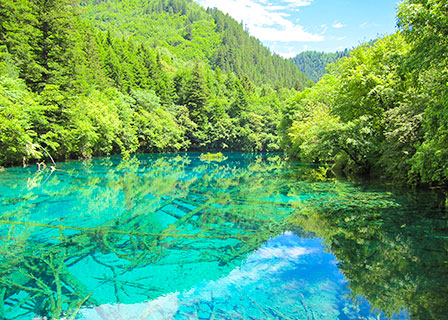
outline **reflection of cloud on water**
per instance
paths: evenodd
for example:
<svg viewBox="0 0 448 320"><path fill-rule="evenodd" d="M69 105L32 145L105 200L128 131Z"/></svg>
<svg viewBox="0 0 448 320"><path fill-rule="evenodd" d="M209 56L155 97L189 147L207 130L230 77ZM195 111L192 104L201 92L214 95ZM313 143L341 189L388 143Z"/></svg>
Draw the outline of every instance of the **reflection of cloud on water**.
<svg viewBox="0 0 448 320"><path fill-rule="evenodd" d="M284 247L280 247L272 248L264 247L266 248L261 248L254 256L259 257L263 259L271 259L278 258L288 260L293 260L297 258L302 255L307 254L311 252L311 250L305 248L299 247L290 248Z"/></svg>
<svg viewBox="0 0 448 320"><path fill-rule="evenodd" d="M269 247L269 243L258 250L247 258L246 262L241 266L231 271L228 276L215 281L210 281L198 286L188 292L183 296L193 298L193 296L208 292L213 292L215 298L221 295L227 296L233 294L235 285L240 289L248 289L243 287L250 287L256 284L261 284L263 280L272 279L276 278L281 271L289 269L296 259L301 255L310 254L312 250L301 247L288 247L284 246L274 247Z"/></svg>
<svg viewBox="0 0 448 320"><path fill-rule="evenodd" d="M83 309L79 319L88 320L180 320L204 318L225 319L243 318L244 313L252 319L319 319L324 320L347 319L385 320L384 315L376 315L369 312L370 306L364 299L359 304L343 296L350 292L347 288L345 279L337 268L333 254L325 253L319 239L302 239L292 233L285 234L269 241L261 248L247 258L241 266L233 270L226 276L214 281L204 281L184 293L174 292L145 303L106 305ZM392 319L408 319L406 313Z"/></svg>
<svg viewBox="0 0 448 320"><path fill-rule="evenodd" d="M81 313L81 319L96 320L164 320L173 319L179 308L179 293L171 293L162 297L146 303L132 304L118 304L112 305L108 304L92 308L85 309Z"/></svg>
<svg viewBox="0 0 448 320"><path fill-rule="evenodd" d="M296 316L307 312L304 302L311 308L321 309L326 315L320 319L329 319L337 315L337 303L340 296L340 289L342 276L337 271L332 255L324 252L319 240L311 239L301 239L292 233L288 233L267 242L264 246L248 257L240 267L234 269L226 276L214 281L204 281L188 291L181 293L172 293L145 303L126 305L106 305L82 310L82 319L95 320L151 320L186 319L193 307L209 306L216 306L231 313L241 308L257 317L254 313L259 312L258 318L262 316L257 304L268 310L274 307L282 312L293 312Z"/></svg>

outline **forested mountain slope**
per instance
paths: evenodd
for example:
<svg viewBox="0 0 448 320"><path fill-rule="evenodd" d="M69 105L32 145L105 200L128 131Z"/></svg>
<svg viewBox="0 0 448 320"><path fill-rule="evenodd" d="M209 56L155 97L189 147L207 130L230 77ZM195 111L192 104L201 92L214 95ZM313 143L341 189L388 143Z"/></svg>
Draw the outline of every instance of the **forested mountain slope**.
<svg viewBox="0 0 448 320"><path fill-rule="evenodd" d="M182 150L208 150L273 151L279 148L277 130L282 102L291 94L291 90L281 86L304 88L306 79L293 64L277 56L273 56L232 19L216 10L205 10L191 1L125 0L121 1L37 0L4 0L0 5L0 165L24 163L36 160L49 160L48 153L55 159L80 158L119 153L175 151Z"/></svg>
<svg viewBox="0 0 448 320"><path fill-rule="evenodd" d="M335 62L341 58L349 56L350 50L346 49L343 51L338 51L334 53L329 53L314 51L305 51L290 59L298 67L300 71L304 73L307 77L315 82L318 82L326 72L326 67L330 64Z"/></svg>
<svg viewBox="0 0 448 320"><path fill-rule="evenodd" d="M331 64L326 75L313 87L297 91L289 86L304 87L300 73L295 79L292 63L271 55L235 21L216 10L204 10L191 1L129 0L92 1L66 0L2 0L0 4L0 166L49 160L49 154L56 159L81 158L118 153L151 152L194 150L285 151L292 157L307 161L326 163L349 175L370 175L412 184L448 185L448 67L447 0L406 0L400 5L398 16L400 32L352 50L350 56Z"/></svg>
<svg viewBox="0 0 448 320"><path fill-rule="evenodd" d="M89 0L84 2L85 14L99 29L110 31L114 36L123 37L131 37L146 44L152 48L160 47L165 48L173 55L174 64L179 67L186 61L193 60L197 57L214 69L218 68L224 72L233 72L239 77L246 76L256 84L270 83L282 87L294 87L298 89L302 89L309 84L307 78L290 61L272 53L255 38L249 35L240 23L215 8L206 10L191 0Z"/></svg>

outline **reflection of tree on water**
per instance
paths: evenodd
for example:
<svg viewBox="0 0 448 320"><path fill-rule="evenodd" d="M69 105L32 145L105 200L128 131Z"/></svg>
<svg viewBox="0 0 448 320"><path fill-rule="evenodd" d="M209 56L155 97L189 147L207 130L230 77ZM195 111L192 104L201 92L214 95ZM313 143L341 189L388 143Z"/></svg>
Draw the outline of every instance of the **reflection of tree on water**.
<svg viewBox="0 0 448 320"><path fill-rule="evenodd" d="M334 198L329 201L311 201L296 203L298 214L292 218L293 223L315 233L326 240L328 246L340 262L339 268L348 279L354 296L360 295L366 297L373 307L385 312L389 316L407 308L411 319L441 319L446 316L446 304L448 300L448 263L445 259L448 255L448 218L446 210L433 205L440 203L443 208L444 197L439 198L434 194L424 194L414 199L394 198L390 195L377 192L363 192L345 184L335 184ZM402 200L400 206L396 199Z"/></svg>
<svg viewBox="0 0 448 320"><path fill-rule="evenodd" d="M166 293L188 289L204 279L217 279L227 274L244 258L269 239L297 225L322 237L341 262L340 267L349 280L354 293L366 296L374 306L391 314L402 306L416 319L438 319L447 300L446 283L446 213L432 210L430 219L421 209L415 216L406 204L383 192L368 192L344 183L324 181L325 168L294 167L286 164L279 158L253 158L235 157L220 163L200 162L198 157L172 155L120 162L115 158L62 164L50 175L41 171L34 179L28 180L30 171L12 177L7 193L3 193L0 222L0 319L28 319L34 315L56 318L75 316L81 307L110 303L137 303L158 297Z"/></svg>
<svg viewBox="0 0 448 320"><path fill-rule="evenodd" d="M83 163L68 163L47 179L36 179L31 188L17 185L18 191L28 195L20 204L11 202L3 212L0 223L1 246L0 273L0 317L6 319L26 319L33 315L55 318L74 317L81 306L117 302L136 302L154 298L172 290L181 290L206 277L216 278L232 269L233 265L270 238L283 231L282 217L289 212L287 205L275 208L266 200L278 193L285 181L272 179L266 186L264 173L279 170L282 164L278 161L258 161L242 168L223 164L207 163L191 166L189 158L163 157L140 164L136 161L117 164L107 159ZM18 208L23 209L20 215L8 215ZM28 199L40 201L32 204Z"/></svg>

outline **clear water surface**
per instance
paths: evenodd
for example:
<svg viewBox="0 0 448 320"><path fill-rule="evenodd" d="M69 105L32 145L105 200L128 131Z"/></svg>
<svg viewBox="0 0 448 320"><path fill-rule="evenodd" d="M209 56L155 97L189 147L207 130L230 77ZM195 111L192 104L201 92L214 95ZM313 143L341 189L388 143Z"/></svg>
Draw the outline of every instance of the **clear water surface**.
<svg viewBox="0 0 448 320"><path fill-rule="evenodd" d="M59 163L55 172L48 168L39 171L34 167L4 169L0 176L0 319L87 319L91 320L176 319L447 319L448 285L448 228L445 195L434 191L426 192L393 189L368 183L358 184L324 178L324 167L287 163L278 155L226 154L222 161L201 161L199 154L171 154L167 155L142 155L129 161L114 157L75 162Z"/></svg>

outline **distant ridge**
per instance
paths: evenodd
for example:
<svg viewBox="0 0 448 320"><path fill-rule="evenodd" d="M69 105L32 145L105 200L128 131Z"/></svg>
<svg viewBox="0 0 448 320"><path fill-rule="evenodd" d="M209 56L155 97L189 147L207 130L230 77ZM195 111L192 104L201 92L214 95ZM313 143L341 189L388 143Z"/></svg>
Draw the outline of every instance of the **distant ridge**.
<svg viewBox="0 0 448 320"><path fill-rule="evenodd" d="M339 51L334 53L329 53L314 51L305 51L290 59L294 64L296 64L300 71L304 73L307 77L317 83L326 72L326 67L330 64L344 57L348 57L350 52L349 48L343 51Z"/></svg>

